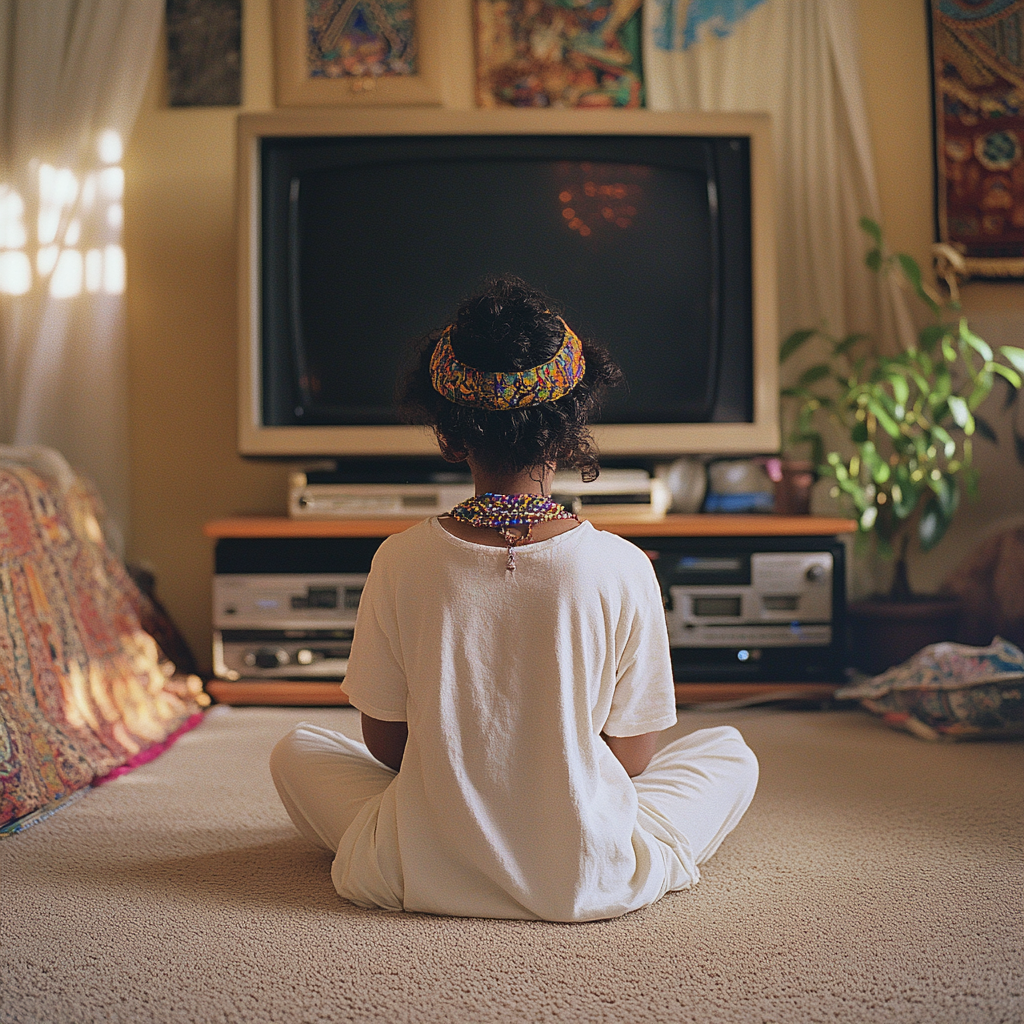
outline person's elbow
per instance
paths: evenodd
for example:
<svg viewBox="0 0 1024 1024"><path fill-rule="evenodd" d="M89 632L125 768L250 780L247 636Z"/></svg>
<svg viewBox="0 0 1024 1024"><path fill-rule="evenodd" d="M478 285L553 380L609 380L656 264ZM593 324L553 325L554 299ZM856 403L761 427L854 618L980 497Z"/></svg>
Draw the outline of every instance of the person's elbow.
<svg viewBox="0 0 1024 1024"><path fill-rule="evenodd" d="M661 731L657 731L635 736L622 737L610 736L602 733L602 737L612 752L631 778L641 774L648 766L657 748L657 742Z"/></svg>
<svg viewBox="0 0 1024 1024"><path fill-rule="evenodd" d="M397 773L400 769L408 736L408 723L402 722L382 721L361 713L361 722L364 743L372 756Z"/></svg>

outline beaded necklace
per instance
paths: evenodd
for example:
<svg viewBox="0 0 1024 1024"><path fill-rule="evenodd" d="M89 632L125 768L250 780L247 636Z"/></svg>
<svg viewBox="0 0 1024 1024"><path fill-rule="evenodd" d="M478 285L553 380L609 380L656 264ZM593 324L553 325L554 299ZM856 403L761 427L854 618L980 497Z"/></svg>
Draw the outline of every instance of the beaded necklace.
<svg viewBox="0 0 1024 1024"><path fill-rule="evenodd" d="M508 556L506 569L511 572L516 569L514 547L530 542L534 523L567 519L579 520L577 516L549 498L539 494L508 494L486 493L469 499L454 507L449 514L454 519L472 526L496 530L505 542ZM513 532L520 527L525 527L525 532Z"/></svg>

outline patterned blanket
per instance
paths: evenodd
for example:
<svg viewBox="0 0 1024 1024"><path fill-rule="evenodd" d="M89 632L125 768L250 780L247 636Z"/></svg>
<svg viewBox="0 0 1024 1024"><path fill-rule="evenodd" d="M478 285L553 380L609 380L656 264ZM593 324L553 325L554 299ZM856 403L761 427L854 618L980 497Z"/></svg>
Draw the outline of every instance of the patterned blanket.
<svg viewBox="0 0 1024 1024"><path fill-rule="evenodd" d="M141 624L153 609L102 539L102 507L89 484L75 476L55 452L33 465L32 460L0 458L0 827L45 810L70 794L155 755L169 740L201 719L201 706L207 700L198 677L179 675ZM46 476L39 467L57 467Z"/></svg>

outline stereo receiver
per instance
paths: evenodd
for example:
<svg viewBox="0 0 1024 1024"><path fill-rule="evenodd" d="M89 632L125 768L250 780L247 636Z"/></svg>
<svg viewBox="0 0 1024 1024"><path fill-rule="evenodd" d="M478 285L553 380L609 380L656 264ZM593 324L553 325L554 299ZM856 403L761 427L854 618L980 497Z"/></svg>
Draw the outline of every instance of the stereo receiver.
<svg viewBox="0 0 1024 1024"><path fill-rule="evenodd" d="M801 681L842 681L845 662L845 547L836 537L639 537L629 538L650 556L662 590L676 682ZM360 596L379 538L290 537L286 538L225 538L217 541L214 586L214 671L224 679L342 679L345 675Z"/></svg>
<svg viewBox="0 0 1024 1024"><path fill-rule="evenodd" d="M317 573L297 575L252 573L214 576L213 607L214 629L214 672L220 677L234 680L246 675L253 678L343 678L346 671L357 610L366 575Z"/></svg>
<svg viewBox="0 0 1024 1024"><path fill-rule="evenodd" d="M216 546L213 588L213 665L216 676L226 679L341 680L346 672L359 600L379 538L261 537L219 539Z"/></svg>
<svg viewBox="0 0 1024 1024"><path fill-rule="evenodd" d="M845 547L832 537L703 537L636 539L653 560L664 597L675 681L840 681L845 661Z"/></svg>

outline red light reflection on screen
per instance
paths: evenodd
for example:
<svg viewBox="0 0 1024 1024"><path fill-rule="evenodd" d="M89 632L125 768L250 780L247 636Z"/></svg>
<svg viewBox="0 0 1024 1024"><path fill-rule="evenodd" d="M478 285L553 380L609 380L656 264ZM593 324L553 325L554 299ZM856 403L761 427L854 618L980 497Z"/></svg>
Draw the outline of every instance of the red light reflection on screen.
<svg viewBox="0 0 1024 1024"><path fill-rule="evenodd" d="M559 169L569 181L563 181L558 196L562 216L568 228L585 238L602 229L627 230L634 224L643 201L643 187L640 179L646 176L647 168L637 166L616 164L602 165L565 163Z"/></svg>

